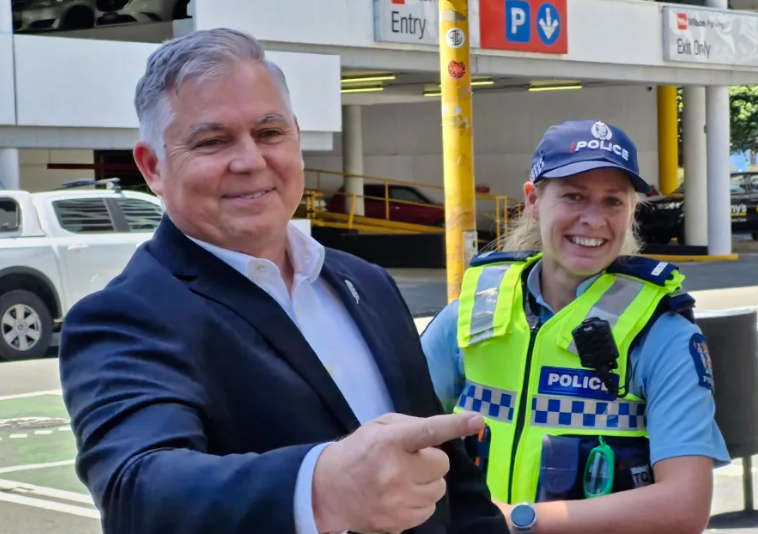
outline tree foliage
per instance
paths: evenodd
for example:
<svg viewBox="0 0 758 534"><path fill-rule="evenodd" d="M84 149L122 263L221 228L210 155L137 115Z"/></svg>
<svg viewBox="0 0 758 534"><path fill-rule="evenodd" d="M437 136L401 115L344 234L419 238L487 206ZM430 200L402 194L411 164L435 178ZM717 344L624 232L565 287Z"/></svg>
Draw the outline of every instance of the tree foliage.
<svg viewBox="0 0 758 534"><path fill-rule="evenodd" d="M758 151L758 86L738 86L730 88L730 116L731 138L731 148L733 152L740 152L751 151L751 153Z"/></svg>
<svg viewBox="0 0 758 534"><path fill-rule="evenodd" d="M731 149L732 153L749 151L753 153L758 152L758 86L735 86L730 88L730 119ZM682 156L683 152L682 137L682 117L683 105L682 90L680 87L677 92L678 117L679 165L683 165Z"/></svg>

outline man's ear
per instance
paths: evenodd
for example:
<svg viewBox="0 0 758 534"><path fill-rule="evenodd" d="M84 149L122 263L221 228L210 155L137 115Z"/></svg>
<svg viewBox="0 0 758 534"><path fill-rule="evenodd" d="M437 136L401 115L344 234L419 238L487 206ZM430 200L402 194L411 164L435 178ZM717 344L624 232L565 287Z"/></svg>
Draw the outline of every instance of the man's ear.
<svg viewBox="0 0 758 534"><path fill-rule="evenodd" d="M160 165L157 155L151 146L147 143L143 141L139 141L135 146L133 150L133 154L134 160L149 187L153 193L159 196L163 195L163 186Z"/></svg>

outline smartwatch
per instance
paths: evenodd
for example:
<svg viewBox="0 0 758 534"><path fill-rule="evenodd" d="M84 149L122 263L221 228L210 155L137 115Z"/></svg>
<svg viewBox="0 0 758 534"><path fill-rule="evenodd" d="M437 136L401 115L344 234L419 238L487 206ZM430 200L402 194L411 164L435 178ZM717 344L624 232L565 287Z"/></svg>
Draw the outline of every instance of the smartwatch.
<svg viewBox="0 0 758 534"><path fill-rule="evenodd" d="M512 508L510 516L511 522L518 533L532 533L537 520L536 511L532 505L527 503L517 505Z"/></svg>

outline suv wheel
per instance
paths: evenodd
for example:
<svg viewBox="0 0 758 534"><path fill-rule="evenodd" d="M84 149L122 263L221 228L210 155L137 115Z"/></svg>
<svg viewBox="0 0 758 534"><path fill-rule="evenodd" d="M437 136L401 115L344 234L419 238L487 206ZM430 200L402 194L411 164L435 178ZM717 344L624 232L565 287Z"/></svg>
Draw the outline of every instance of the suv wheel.
<svg viewBox="0 0 758 534"><path fill-rule="evenodd" d="M51 314L42 300L35 294L25 290L14 290L0 296L0 360L13 361L35 359L43 357L49 349L52 337L52 321Z"/></svg>

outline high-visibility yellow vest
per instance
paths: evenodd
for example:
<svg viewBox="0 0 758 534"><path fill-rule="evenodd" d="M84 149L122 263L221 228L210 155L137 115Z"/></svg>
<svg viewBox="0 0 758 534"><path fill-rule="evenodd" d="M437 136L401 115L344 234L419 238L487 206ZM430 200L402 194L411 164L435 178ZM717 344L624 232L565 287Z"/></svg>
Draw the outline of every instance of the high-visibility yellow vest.
<svg viewBox="0 0 758 534"><path fill-rule="evenodd" d="M462 351L466 381L455 410L479 411L484 417L490 431L486 476L492 497L504 503L535 502L539 480L543 435L647 437L645 401L630 394L618 399L610 394L594 371L582 367L571 332L587 318L596 317L609 321L619 353L618 368L614 372L622 388L627 382L628 355L633 342L653 318L663 299L678 296L690 297L680 291L683 277L673 265L644 258L622 257L603 272L584 293L542 325L530 325L525 309L526 273L541 257L540 253L497 253L477 258L465 273L459 302L458 343Z"/></svg>

